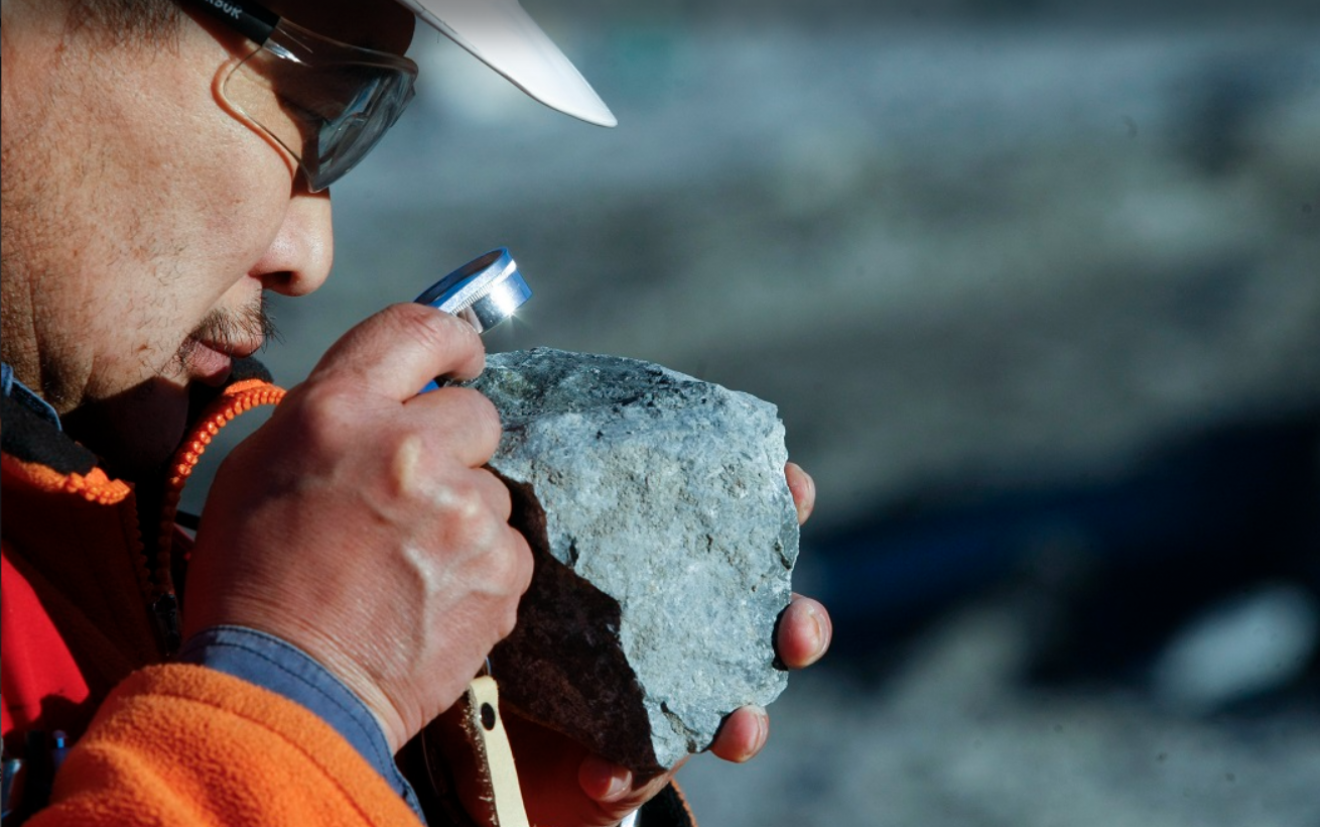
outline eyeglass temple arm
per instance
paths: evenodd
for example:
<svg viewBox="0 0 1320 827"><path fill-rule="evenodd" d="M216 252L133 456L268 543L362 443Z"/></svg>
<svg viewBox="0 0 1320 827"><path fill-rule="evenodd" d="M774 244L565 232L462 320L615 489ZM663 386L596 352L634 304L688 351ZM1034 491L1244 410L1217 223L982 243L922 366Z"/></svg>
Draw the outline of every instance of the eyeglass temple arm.
<svg viewBox="0 0 1320 827"><path fill-rule="evenodd" d="M263 46L281 20L280 16L259 4L240 0L193 0L193 4L201 7L215 17L259 45Z"/></svg>

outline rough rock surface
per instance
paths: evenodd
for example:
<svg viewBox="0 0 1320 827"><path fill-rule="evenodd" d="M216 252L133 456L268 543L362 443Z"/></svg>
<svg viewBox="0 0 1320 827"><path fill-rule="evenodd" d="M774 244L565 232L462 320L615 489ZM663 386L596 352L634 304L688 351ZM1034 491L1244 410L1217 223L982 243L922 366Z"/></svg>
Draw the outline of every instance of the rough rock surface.
<svg viewBox="0 0 1320 827"><path fill-rule="evenodd" d="M799 546L795 509L784 478L784 431L772 404L647 363L614 357L540 349L489 356L484 374L473 383L499 407L506 432L491 465L515 494L515 524L524 531L537 557L533 584L521 605L517 630L491 654L503 698L531 718L559 730L607 758L642 773L656 772L709 745L724 715L744 704L768 704L786 687L787 675L776 664L771 642L777 617L790 598L790 577Z"/></svg>

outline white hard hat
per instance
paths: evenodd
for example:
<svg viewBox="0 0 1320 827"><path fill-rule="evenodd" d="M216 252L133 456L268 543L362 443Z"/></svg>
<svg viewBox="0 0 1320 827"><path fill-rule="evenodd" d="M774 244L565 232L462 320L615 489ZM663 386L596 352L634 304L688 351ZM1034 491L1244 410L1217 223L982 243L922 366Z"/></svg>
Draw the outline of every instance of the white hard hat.
<svg viewBox="0 0 1320 827"><path fill-rule="evenodd" d="M617 119L584 78L519 4L518 0L397 0L425 22L437 29L535 99L557 110L590 123L611 127L617 125Z"/></svg>

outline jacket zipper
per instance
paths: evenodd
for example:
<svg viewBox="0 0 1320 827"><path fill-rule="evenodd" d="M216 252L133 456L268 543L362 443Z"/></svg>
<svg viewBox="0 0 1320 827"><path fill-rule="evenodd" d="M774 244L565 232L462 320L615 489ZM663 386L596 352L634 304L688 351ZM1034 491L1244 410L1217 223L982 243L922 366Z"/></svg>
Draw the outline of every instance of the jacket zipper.
<svg viewBox="0 0 1320 827"><path fill-rule="evenodd" d="M260 406L278 404L287 392L263 380L253 379L238 382L228 387L204 409L200 417L171 460L163 494L161 514L157 532L155 561L148 561L140 536L137 540L138 556L145 581L147 601L164 645L166 657L173 655L182 643L180 608L172 572L174 541L178 508L187 481L203 455L219 431L238 416Z"/></svg>

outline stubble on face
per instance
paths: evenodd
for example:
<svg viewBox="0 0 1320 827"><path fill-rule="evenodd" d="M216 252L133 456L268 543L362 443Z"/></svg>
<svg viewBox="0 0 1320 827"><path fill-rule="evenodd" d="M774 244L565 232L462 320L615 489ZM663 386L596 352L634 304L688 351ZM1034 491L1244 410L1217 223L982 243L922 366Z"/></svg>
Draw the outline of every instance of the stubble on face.
<svg viewBox="0 0 1320 827"><path fill-rule="evenodd" d="M13 366L20 380L34 388L62 413L73 410L98 396L88 372L94 364L79 354L79 338L68 324L52 324L46 302L55 283L67 277L68 256L84 228L53 207L69 200L60 194L55 179L32 173L47 168L32 152L15 152L7 140L3 153L3 182L0 186L0 305L4 336L0 338L4 361ZM189 382L189 357L202 345L227 353L248 356L254 342L264 344L280 338L264 291L255 294L242 307L212 308L190 332L177 330L171 292L185 287L189 280L182 273L168 279L157 274L158 288L149 308L138 307L136 318L109 320L109 325L135 328L145 338L126 350L139 353L138 382L158 380L180 385ZM151 246L147 233L130 221L122 229L125 243L134 248L132 260L148 261L159 257L145 249ZM86 302L73 316L85 322L77 326L85 335L101 314ZM109 272L124 262L104 261L99 269ZM157 340L174 328L175 343Z"/></svg>
<svg viewBox="0 0 1320 827"><path fill-rule="evenodd" d="M36 172L49 167L49 153L43 151L44 142L33 139L31 124L17 124L21 119L6 111L3 121L4 138L0 156L0 319L4 328L0 343L4 361L13 367L19 379L40 393L58 409L66 409L74 403L76 380L61 381L60 360L43 347L40 272L57 247L56 238L69 238L73 230L61 214L46 208L55 199L51 192L56 185L52 179Z"/></svg>
<svg viewBox="0 0 1320 827"><path fill-rule="evenodd" d="M132 200L149 189L124 176L126 160L140 159L139 182L171 167L167 152L156 153L155 131L123 130L123 124L142 121L122 117L118 108L137 105L120 77L155 69L148 59L118 48L97 52L83 31L45 41L25 29L21 53L10 50L20 31L6 31L3 145L0 155L0 274L2 278L3 356L20 378L59 410L67 431L106 460L108 469L137 480L167 460L181 436L189 404L189 356L201 346L240 356L276 335L260 289L227 292L214 273L189 272L191 262L216 264L215 250L189 246L207 234L159 233L180 188ZM197 111L177 109L177 100L162 98L161 112L177 112L190 129ZM101 140L113 123L112 140ZM243 279L236 269L231 288ZM209 375L208 385L224 377Z"/></svg>
<svg viewBox="0 0 1320 827"><path fill-rule="evenodd" d="M188 371L190 357L203 345L229 353L244 355L252 342L261 342L263 346L280 338L277 326L271 313L266 293L262 292L252 302L237 309L213 309L181 344L166 367L157 372L163 377L169 374L184 374Z"/></svg>

